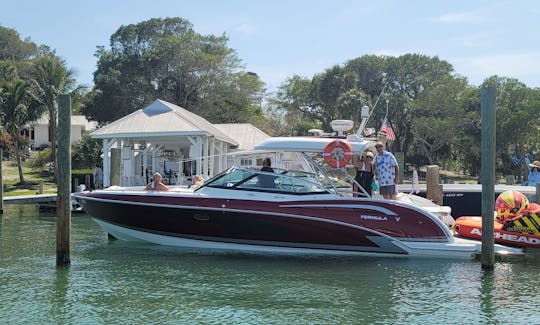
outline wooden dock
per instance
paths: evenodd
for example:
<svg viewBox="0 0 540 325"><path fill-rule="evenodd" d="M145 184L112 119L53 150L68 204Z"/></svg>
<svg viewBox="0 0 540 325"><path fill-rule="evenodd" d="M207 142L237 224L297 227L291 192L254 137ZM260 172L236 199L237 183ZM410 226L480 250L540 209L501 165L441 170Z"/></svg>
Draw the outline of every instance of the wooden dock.
<svg viewBox="0 0 540 325"><path fill-rule="evenodd" d="M3 196L3 204L40 204L55 203L57 199L57 194L37 194L35 195L10 196Z"/></svg>

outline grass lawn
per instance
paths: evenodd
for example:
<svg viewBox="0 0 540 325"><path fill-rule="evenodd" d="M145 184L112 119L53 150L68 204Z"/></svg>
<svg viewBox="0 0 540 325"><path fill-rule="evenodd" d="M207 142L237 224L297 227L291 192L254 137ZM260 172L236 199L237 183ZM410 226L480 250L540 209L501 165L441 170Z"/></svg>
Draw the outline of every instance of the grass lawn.
<svg viewBox="0 0 540 325"><path fill-rule="evenodd" d="M57 187L52 176L48 172L46 169L41 169L37 170L29 168L23 166L24 184L20 184L18 169L15 161L2 161L2 178L4 189L4 196L30 195L38 193L38 186L40 181L43 181L43 194L52 194L57 193Z"/></svg>

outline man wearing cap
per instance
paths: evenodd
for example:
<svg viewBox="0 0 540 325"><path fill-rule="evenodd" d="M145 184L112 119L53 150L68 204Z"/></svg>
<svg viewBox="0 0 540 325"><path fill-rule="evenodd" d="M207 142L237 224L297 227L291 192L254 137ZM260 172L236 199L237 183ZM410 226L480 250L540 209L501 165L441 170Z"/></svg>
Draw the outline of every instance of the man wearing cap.
<svg viewBox="0 0 540 325"><path fill-rule="evenodd" d="M540 183L540 161L535 161L531 163L527 160L529 172L528 178L526 182L524 182L524 185L532 186L536 186L537 183Z"/></svg>
<svg viewBox="0 0 540 325"><path fill-rule="evenodd" d="M379 183L380 194L386 199L396 199L397 193L396 186L399 182L399 167L396 159L394 155L388 151L386 151L382 142L377 142L375 146L377 153L375 156L375 167L376 175L378 179Z"/></svg>

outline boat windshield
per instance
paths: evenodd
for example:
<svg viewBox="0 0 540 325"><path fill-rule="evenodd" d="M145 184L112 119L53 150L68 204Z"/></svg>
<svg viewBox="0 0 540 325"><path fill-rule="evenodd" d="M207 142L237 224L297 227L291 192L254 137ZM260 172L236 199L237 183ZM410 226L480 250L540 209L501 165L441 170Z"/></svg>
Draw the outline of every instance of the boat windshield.
<svg viewBox="0 0 540 325"><path fill-rule="evenodd" d="M316 174L302 171L298 171L282 170L278 168L274 168L274 173L246 168L231 168L226 172L218 176L204 184L205 187L222 188L255 191L273 192L302 195L309 194L325 194L332 192L320 182L325 178Z"/></svg>

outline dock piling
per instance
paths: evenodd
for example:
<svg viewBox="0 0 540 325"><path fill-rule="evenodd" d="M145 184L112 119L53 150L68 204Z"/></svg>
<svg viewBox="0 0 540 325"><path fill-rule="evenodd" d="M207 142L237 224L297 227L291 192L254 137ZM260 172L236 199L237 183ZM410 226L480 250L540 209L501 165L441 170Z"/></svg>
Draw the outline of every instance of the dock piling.
<svg viewBox="0 0 540 325"><path fill-rule="evenodd" d="M481 135L482 139L481 148L481 172L482 194L482 251L481 260L483 269L493 269L495 260L494 251L494 201L495 171L495 153L496 135L495 131L496 123L496 91L495 87L483 87L481 90Z"/></svg>
<svg viewBox="0 0 540 325"><path fill-rule="evenodd" d="M58 185L57 202L57 253L56 266L66 266L70 264L71 232L71 145L70 141L71 125L71 102L70 95L58 95L58 125L57 178Z"/></svg>
<svg viewBox="0 0 540 325"><path fill-rule="evenodd" d="M439 167L436 165L427 166L426 181L426 198L430 200L439 205L443 205L443 191L442 184L440 184Z"/></svg>

